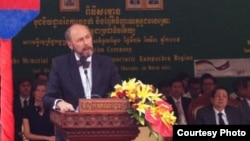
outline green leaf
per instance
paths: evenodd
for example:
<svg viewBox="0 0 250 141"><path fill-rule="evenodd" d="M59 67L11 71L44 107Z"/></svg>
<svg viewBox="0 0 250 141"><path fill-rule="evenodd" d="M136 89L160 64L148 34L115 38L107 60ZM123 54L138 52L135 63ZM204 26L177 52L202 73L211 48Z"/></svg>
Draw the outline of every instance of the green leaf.
<svg viewBox="0 0 250 141"><path fill-rule="evenodd" d="M159 139L159 134L156 132L152 130L154 129L152 129L150 124L148 124L148 127L150 132L149 133L149 137L153 135L156 140L157 141L159 141L160 137Z"/></svg>
<svg viewBox="0 0 250 141"><path fill-rule="evenodd" d="M159 139L159 134L155 132L152 130L150 130L149 136L150 138L153 134L153 137L157 140L155 141L159 141L160 137Z"/></svg>

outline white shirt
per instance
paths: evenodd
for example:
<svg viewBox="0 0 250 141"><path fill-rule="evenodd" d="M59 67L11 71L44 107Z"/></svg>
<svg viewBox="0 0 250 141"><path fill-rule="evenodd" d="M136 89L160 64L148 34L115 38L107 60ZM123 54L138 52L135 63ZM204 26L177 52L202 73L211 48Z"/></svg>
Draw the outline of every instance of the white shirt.
<svg viewBox="0 0 250 141"><path fill-rule="evenodd" d="M230 124L228 122L227 116L225 112L225 110L223 110L220 112L216 109L214 108L213 108L215 112L216 122L217 125L219 125L219 118L218 113L223 113L222 114L222 118L225 124L226 125Z"/></svg>
<svg viewBox="0 0 250 141"><path fill-rule="evenodd" d="M180 115L178 115L178 117L180 120L181 121L177 124L182 125L186 125L187 123L185 116L184 109L183 110L182 106L180 106L181 110L182 110L182 114ZM172 97L177 107L177 101L181 102L180 103L180 105L182 105L181 97L179 100L178 98L178 100L173 97ZM177 109L178 110L178 106ZM178 112L179 112L180 111L178 111ZM178 114L178 113L177 112L177 114Z"/></svg>
<svg viewBox="0 0 250 141"><path fill-rule="evenodd" d="M29 101L30 97L29 97L25 99L24 98L20 96L20 98L22 109L24 106L24 101L26 100L27 101L27 105L29 105Z"/></svg>
<svg viewBox="0 0 250 141"><path fill-rule="evenodd" d="M87 60L88 62L89 60L90 64L88 68L79 67L79 71L80 73L81 79L85 94L86 99L91 99L92 82L92 64L91 59L92 61L92 56L88 57ZM77 61L81 59L75 54L76 59ZM87 78L86 76L87 74Z"/></svg>

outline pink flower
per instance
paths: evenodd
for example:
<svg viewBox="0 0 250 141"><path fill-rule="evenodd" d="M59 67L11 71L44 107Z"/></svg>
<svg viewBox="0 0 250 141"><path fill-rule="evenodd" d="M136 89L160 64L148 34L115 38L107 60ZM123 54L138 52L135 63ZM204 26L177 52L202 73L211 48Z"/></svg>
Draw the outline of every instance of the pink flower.
<svg viewBox="0 0 250 141"><path fill-rule="evenodd" d="M156 132L160 135L164 137L172 137L173 133L173 129L172 125L168 125L164 124L164 122L160 119L162 119L160 114L154 115L152 113L150 109L148 109L147 111L146 109L145 115L145 119L150 123L151 127L152 128L154 132Z"/></svg>
<svg viewBox="0 0 250 141"><path fill-rule="evenodd" d="M144 84L139 80L137 80L134 78L127 81L123 81L121 86L120 84L116 85L115 88L114 92L111 93L110 97L114 97L123 99L127 99L130 102L131 106L130 110L128 111L137 121L140 125L147 125L151 133L158 139L159 135L163 136L164 137L172 137L173 131L173 126L176 120L176 118L174 115L172 106L161 98L162 94L157 92L159 91L153 87L155 86L148 84Z"/></svg>
<svg viewBox="0 0 250 141"><path fill-rule="evenodd" d="M172 111L172 105L162 100L159 101L158 102L157 100L156 105L159 105L157 106L163 109L168 111Z"/></svg>

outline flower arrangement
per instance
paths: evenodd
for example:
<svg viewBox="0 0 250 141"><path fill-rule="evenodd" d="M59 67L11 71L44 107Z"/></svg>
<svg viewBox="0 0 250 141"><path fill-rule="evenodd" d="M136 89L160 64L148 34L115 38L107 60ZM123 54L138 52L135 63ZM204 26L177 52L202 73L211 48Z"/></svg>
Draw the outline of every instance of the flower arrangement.
<svg viewBox="0 0 250 141"><path fill-rule="evenodd" d="M150 135L149 136L153 135L157 140L159 139L159 135L163 137L172 137L173 131L173 126L176 120L176 118L173 113L172 106L166 102L161 98L162 94L157 92L159 91L152 86L154 85L144 84L139 80L137 80L134 78L132 79L127 80L129 81L123 81L121 85L119 84L115 85L115 90L111 93L110 97L115 98L127 99L131 104L131 108L128 112L136 119L139 124L144 126L144 125L148 126L148 127L150 131Z"/></svg>

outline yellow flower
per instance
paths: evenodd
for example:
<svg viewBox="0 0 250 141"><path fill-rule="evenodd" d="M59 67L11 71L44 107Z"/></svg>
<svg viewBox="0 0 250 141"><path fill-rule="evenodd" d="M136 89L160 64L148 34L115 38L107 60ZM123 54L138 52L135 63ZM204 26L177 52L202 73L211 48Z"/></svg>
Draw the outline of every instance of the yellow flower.
<svg viewBox="0 0 250 141"><path fill-rule="evenodd" d="M141 113L145 114L145 110L151 107L150 106L150 105L145 104L141 102L136 105L138 106L136 110L139 112L139 115L143 114Z"/></svg>
<svg viewBox="0 0 250 141"><path fill-rule="evenodd" d="M165 125L174 125L175 121L176 121L176 117L174 116L174 112L172 111L173 112L167 111L163 113L161 118Z"/></svg>
<svg viewBox="0 0 250 141"><path fill-rule="evenodd" d="M142 104L143 102L144 104L147 99L150 100L152 99L150 99L151 93L151 87L150 87L147 85L141 85L141 86L137 88L137 95L141 100Z"/></svg>
<svg viewBox="0 0 250 141"><path fill-rule="evenodd" d="M176 118L172 110L172 106L166 102L162 99L161 98L162 94L158 92L159 91L153 87L155 86L148 84L144 84L139 80L134 79L136 78L132 78L127 81L123 81L121 85L119 84L114 87L115 91L111 93L110 97L114 97L118 98L127 99L131 104L131 108L129 111L130 115L131 113L135 119L142 125L144 125L146 121L151 132L155 135L162 134L166 135L171 135L170 130L174 124L176 120ZM160 129L162 130L158 130L157 125L163 123ZM165 134L165 130L170 131ZM147 119L146 120L145 115L147 115ZM157 129L157 131L155 130L153 129Z"/></svg>

